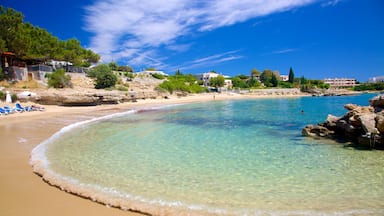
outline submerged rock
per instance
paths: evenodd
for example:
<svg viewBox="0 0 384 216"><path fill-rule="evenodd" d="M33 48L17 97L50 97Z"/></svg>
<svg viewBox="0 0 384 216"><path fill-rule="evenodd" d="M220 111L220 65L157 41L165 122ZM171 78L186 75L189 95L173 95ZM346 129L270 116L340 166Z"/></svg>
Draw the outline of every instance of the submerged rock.
<svg viewBox="0 0 384 216"><path fill-rule="evenodd" d="M347 104L343 107L349 111L340 118L329 114L325 121L316 125L307 125L302 130L302 135L317 138L324 138L337 139L342 138L342 139L354 142L362 146L379 149L384 149L384 110L384 95L380 95L370 99L370 106L359 106L355 104Z"/></svg>

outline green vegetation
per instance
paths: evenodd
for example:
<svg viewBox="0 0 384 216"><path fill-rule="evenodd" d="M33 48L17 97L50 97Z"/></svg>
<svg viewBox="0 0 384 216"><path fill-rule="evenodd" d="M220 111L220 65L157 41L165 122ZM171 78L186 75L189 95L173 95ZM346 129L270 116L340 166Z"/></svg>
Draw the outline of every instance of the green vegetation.
<svg viewBox="0 0 384 216"><path fill-rule="evenodd" d="M164 75L157 73L153 73L152 76L153 77L157 79L163 80L165 77Z"/></svg>
<svg viewBox="0 0 384 216"><path fill-rule="evenodd" d="M179 71L173 76L169 76L166 81L159 85L159 89L162 90L168 91L169 93L173 94L173 92L178 91L192 93L198 93L207 92L206 88L199 85L196 79L193 75L190 74L184 75Z"/></svg>
<svg viewBox="0 0 384 216"><path fill-rule="evenodd" d="M6 93L2 91L0 91L0 100L5 101L6 99Z"/></svg>
<svg viewBox="0 0 384 216"><path fill-rule="evenodd" d="M47 74L48 78L48 86L50 87L59 88L72 87L71 78L70 76L65 74L65 70L63 69L59 69L51 74Z"/></svg>
<svg viewBox="0 0 384 216"><path fill-rule="evenodd" d="M232 78L232 82L233 88L247 89L258 88L280 87L281 88L299 88L303 91L308 91L314 88L327 89L330 87L329 84L324 84L323 80L307 80L304 76L300 78L294 78L294 73L291 67L288 76L289 77L288 81L282 81L278 79L278 72L275 72L269 69L265 69L261 74L256 68L251 70L250 76L243 75L239 75Z"/></svg>
<svg viewBox="0 0 384 216"><path fill-rule="evenodd" d="M90 50L85 49L81 47L80 42L76 39L71 39L64 41L55 37L44 29L32 25L32 24L24 22L23 14L10 8L4 8L0 5L0 52L9 51L15 53L16 56L24 60L43 61L49 60L51 59L70 62L77 66L89 66L93 63L97 63L101 59L99 55L94 53Z"/></svg>
<svg viewBox="0 0 384 216"><path fill-rule="evenodd" d="M380 91L384 90L384 83L364 83L354 87L353 90L356 91Z"/></svg>
<svg viewBox="0 0 384 216"><path fill-rule="evenodd" d="M326 89L330 88L330 86L329 84L325 84L323 80L309 80L302 76L301 78L297 78L295 79L295 83L297 83L300 88L302 92L307 92L312 89L318 88L322 89Z"/></svg>
<svg viewBox="0 0 384 216"><path fill-rule="evenodd" d="M288 77L288 81L289 83L293 83L294 81L294 73L292 69L292 68L291 66Z"/></svg>
<svg viewBox="0 0 384 216"><path fill-rule="evenodd" d="M219 76L211 78L210 81L210 86L217 88L219 87L223 87L225 83L225 78L221 75L219 75Z"/></svg>
<svg viewBox="0 0 384 216"><path fill-rule="evenodd" d="M5 75L2 71L1 65L0 67L0 81L4 80L5 79Z"/></svg>
<svg viewBox="0 0 384 216"><path fill-rule="evenodd" d="M95 87L97 89L103 89L113 87L116 85L117 79L116 75L112 72L112 70L110 66L106 64L101 64L97 66L88 71L87 75L90 77L96 78Z"/></svg>

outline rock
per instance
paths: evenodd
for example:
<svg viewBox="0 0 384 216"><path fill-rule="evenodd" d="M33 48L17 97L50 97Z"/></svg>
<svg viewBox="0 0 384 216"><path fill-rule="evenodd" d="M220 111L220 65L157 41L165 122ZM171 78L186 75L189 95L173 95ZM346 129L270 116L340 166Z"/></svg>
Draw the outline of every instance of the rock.
<svg viewBox="0 0 384 216"><path fill-rule="evenodd" d="M336 127L336 122L341 119L339 118L341 117L337 117L333 115L330 114L329 113L325 122L325 125L328 127Z"/></svg>
<svg viewBox="0 0 384 216"><path fill-rule="evenodd" d="M379 95L369 100L370 104L370 106L383 109L384 107L384 95L382 94Z"/></svg>
<svg viewBox="0 0 384 216"><path fill-rule="evenodd" d="M333 139L337 137L345 139L345 140L354 142L362 146L370 148L380 149L384 149L384 95L373 97L370 101L371 106L359 106L355 104L347 104L343 106L349 111L345 115L340 118L329 114L324 122L317 125L308 125L302 129L303 136L332 138Z"/></svg>
<svg viewBox="0 0 384 216"><path fill-rule="evenodd" d="M377 128L380 134L384 134L384 113L380 113L376 115L375 120L376 124L376 128Z"/></svg>
<svg viewBox="0 0 384 216"><path fill-rule="evenodd" d="M350 111L355 109L359 106L355 104L347 104L343 106L345 107L344 108Z"/></svg>
<svg viewBox="0 0 384 216"><path fill-rule="evenodd" d="M359 115L355 118L361 123L361 126L365 133L372 133L376 130L376 120L375 122L376 115L373 113L368 113L370 114Z"/></svg>
<svg viewBox="0 0 384 216"><path fill-rule="evenodd" d="M306 136L315 137L332 137L334 134L334 132L329 130L328 128L318 125L307 125L306 127L302 129L302 134Z"/></svg>

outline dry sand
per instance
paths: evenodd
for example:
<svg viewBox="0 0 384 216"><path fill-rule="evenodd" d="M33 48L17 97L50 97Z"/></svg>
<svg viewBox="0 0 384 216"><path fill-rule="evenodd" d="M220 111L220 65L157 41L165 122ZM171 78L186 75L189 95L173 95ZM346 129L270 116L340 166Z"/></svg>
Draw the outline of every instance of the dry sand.
<svg viewBox="0 0 384 216"><path fill-rule="evenodd" d="M177 104L215 100L236 99L241 99L253 97L282 97L280 96L252 96L221 94L202 94L179 98L145 100L141 100L135 103L127 103L116 105L107 105L91 107L71 107L45 106L45 111L37 111L12 114L0 117L0 215L14 216L15 215L37 215L41 216L48 215L91 215L95 216L100 215L142 215L134 212L127 212L113 208L109 208L104 205L98 204L86 199L70 194L64 192L55 187L49 185L33 172L29 162L30 153L35 146L47 139L53 134L65 126L76 122L91 119L96 117L129 110L163 105L168 104ZM283 97L296 97L301 95L295 95Z"/></svg>

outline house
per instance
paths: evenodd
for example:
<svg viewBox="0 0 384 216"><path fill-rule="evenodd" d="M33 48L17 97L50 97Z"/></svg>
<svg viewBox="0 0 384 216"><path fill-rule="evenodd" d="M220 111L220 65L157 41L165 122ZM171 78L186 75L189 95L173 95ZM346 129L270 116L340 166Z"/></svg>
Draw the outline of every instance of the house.
<svg viewBox="0 0 384 216"><path fill-rule="evenodd" d="M383 83L384 81L384 76L377 76L375 77L370 77L368 81L370 83Z"/></svg>
<svg viewBox="0 0 384 216"><path fill-rule="evenodd" d="M280 75L280 80L283 81L289 81L289 76L287 75Z"/></svg>
<svg viewBox="0 0 384 216"><path fill-rule="evenodd" d="M351 78L328 78L324 79L324 81L325 84L329 84L331 88L348 87L353 87L357 85L356 80L357 79Z"/></svg>
<svg viewBox="0 0 384 216"><path fill-rule="evenodd" d="M211 78L215 78L219 76L223 76L225 80L224 86L221 88L227 88L225 89L232 88L232 85L233 87L232 81L229 76L219 74L215 72L206 72L208 73L204 73L195 75L195 76L198 81L202 81L204 86L207 87L211 86L210 85L210 80Z"/></svg>
<svg viewBox="0 0 384 216"><path fill-rule="evenodd" d="M73 66L73 64L69 62L52 60L48 62L44 62L38 59L23 60L17 57L14 53L10 52L2 52L0 55L0 65L5 76L7 80L14 81L28 81L33 80L46 81L46 73L51 73L57 69L64 68L67 72L80 73L85 74L87 68Z"/></svg>
<svg viewBox="0 0 384 216"><path fill-rule="evenodd" d="M218 74L214 72L206 72L208 73L199 74L195 75L196 79L199 81L203 81L203 85L206 87L210 86L210 80L211 78L215 78L219 76L221 74Z"/></svg>
<svg viewBox="0 0 384 216"><path fill-rule="evenodd" d="M14 53L10 52L2 52L0 55L0 60L1 66L3 73L7 79L12 80L22 80L26 81L29 80L29 76L27 68L25 62L18 58L17 57Z"/></svg>

